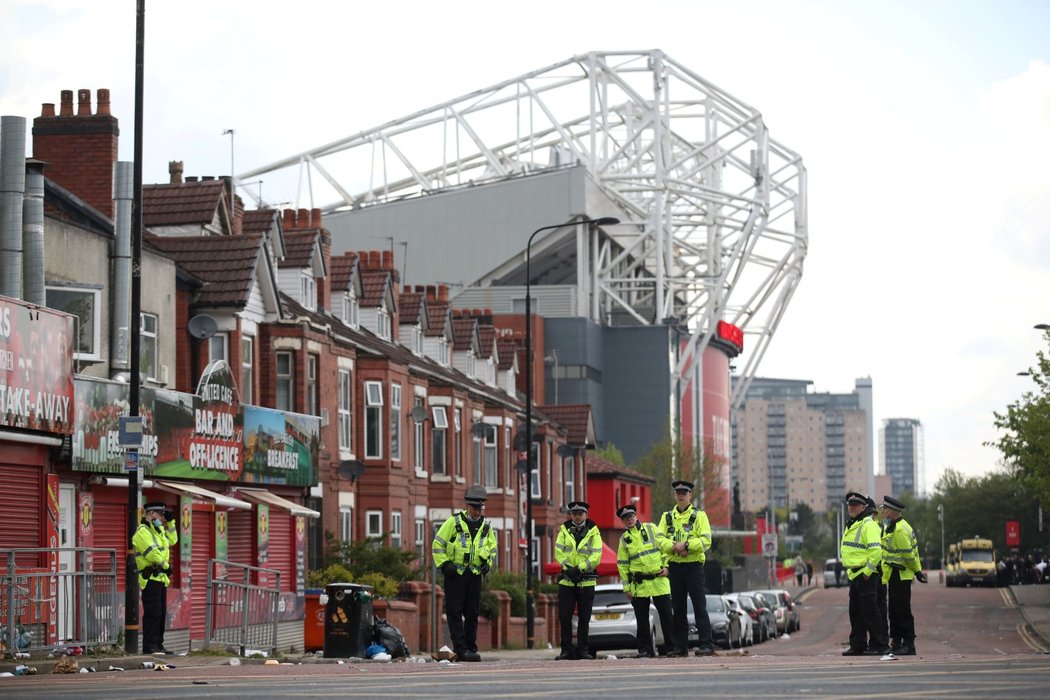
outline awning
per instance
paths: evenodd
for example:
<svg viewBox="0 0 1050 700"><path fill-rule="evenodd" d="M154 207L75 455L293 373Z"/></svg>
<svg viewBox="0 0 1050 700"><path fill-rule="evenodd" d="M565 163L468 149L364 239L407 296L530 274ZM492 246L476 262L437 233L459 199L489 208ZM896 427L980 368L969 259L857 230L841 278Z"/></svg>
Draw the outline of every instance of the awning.
<svg viewBox="0 0 1050 700"><path fill-rule="evenodd" d="M223 495L193 484L181 482L171 482L156 480L154 487L168 492L192 495L207 500L213 501L216 505L228 508L251 510L252 504L246 501Z"/></svg>
<svg viewBox="0 0 1050 700"><path fill-rule="evenodd" d="M250 499L286 510L295 515L301 515L313 518L320 518L320 513L263 489L241 487L237 489L239 493Z"/></svg>

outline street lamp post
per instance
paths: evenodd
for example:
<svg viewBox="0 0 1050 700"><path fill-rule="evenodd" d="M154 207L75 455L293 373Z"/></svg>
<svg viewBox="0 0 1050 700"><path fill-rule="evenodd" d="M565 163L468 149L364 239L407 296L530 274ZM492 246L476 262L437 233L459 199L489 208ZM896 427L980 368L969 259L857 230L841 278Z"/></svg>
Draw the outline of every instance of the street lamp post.
<svg viewBox="0 0 1050 700"><path fill-rule="evenodd" d="M941 529L941 568L943 573L945 565L945 545L944 522L944 513L943 504L938 504L938 517L940 521Z"/></svg>
<svg viewBox="0 0 1050 700"><path fill-rule="evenodd" d="M526 391L525 404L526 496L526 537L527 541L526 586L526 632L528 649L534 649L535 616L534 605L534 586L533 565L534 559L533 538L532 482L533 469L532 418L533 395L531 293L531 244L538 233L571 225L585 224L601 226L619 224L619 219L612 217L596 218L541 227L535 230L528 239L526 248L525 311Z"/></svg>

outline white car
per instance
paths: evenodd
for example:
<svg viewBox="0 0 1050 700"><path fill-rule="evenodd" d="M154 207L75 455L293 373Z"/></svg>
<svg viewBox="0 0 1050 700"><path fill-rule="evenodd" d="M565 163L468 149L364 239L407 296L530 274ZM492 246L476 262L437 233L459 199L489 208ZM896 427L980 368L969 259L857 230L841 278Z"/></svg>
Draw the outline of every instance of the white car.
<svg viewBox="0 0 1050 700"><path fill-rule="evenodd" d="M589 650L593 652L598 650L621 649L638 650L636 620L633 606L626 596L621 584L600 584L595 586L595 595L589 628ZM664 635L655 606L650 605L648 623L657 650L664 645ZM574 615L573 626L575 636L578 620Z"/></svg>
<svg viewBox="0 0 1050 700"><path fill-rule="evenodd" d="M735 595L728 594L723 596L730 608L736 611L740 618L741 624L741 647L752 645L756 636L755 632L754 623L749 613L741 604Z"/></svg>

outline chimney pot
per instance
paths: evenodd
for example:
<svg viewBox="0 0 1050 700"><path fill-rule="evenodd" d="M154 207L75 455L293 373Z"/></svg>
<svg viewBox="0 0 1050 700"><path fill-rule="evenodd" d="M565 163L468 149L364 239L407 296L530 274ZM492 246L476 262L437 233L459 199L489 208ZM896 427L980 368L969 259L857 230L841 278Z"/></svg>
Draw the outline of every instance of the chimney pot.
<svg viewBox="0 0 1050 700"><path fill-rule="evenodd" d="M382 263L382 269L387 270L394 270L393 259L393 252L388 250L384 250L381 255Z"/></svg>
<svg viewBox="0 0 1050 700"><path fill-rule="evenodd" d="M369 261L368 265L369 269L376 270L382 269L381 267L382 259L380 251L376 250L368 251Z"/></svg>
<svg viewBox="0 0 1050 700"><path fill-rule="evenodd" d="M73 116L73 108L72 106L73 94L72 90L62 90L60 98L60 116Z"/></svg>
<svg viewBox="0 0 1050 700"><path fill-rule="evenodd" d="M425 286L423 285L415 285L415 290L414 288L415 293L419 294L423 294L425 295L427 291Z"/></svg>
<svg viewBox="0 0 1050 700"><path fill-rule="evenodd" d="M110 90L103 88L97 90L97 104L96 115L110 115Z"/></svg>
<svg viewBox="0 0 1050 700"><path fill-rule="evenodd" d="M437 300L443 302L448 302L448 285L441 284L437 288Z"/></svg>
<svg viewBox="0 0 1050 700"><path fill-rule="evenodd" d="M493 310L490 308L485 308L483 311L483 315L488 318L489 318L490 320L493 315Z"/></svg>
<svg viewBox="0 0 1050 700"><path fill-rule="evenodd" d="M169 161L169 184L181 184L183 175L183 161Z"/></svg>
<svg viewBox="0 0 1050 700"><path fill-rule="evenodd" d="M311 219L310 217L310 226L313 228L322 228L322 210L319 208L314 208L310 210Z"/></svg>
<svg viewBox="0 0 1050 700"><path fill-rule="evenodd" d="M198 176L188 176L184 179L186 183L194 183L198 182Z"/></svg>
<svg viewBox="0 0 1050 700"><path fill-rule="evenodd" d="M437 299L436 294L436 289L434 285L426 285L426 293L428 300L433 301Z"/></svg>
<svg viewBox="0 0 1050 700"><path fill-rule="evenodd" d="M310 219L309 210L301 207L297 212L296 220L297 224L297 228L308 228L310 225Z"/></svg>
<svg viewBox="0 0 1050 700"><path fill-rule="evenodd" d="M91 116L91 104L90 97L91 95L90 90L84 89L80 89L78 92L78 107L77 116Z"/></svg>
<svg viewBox="0 0 1050 700"><path fill-rule="evenodd" d="M54 117L56 113L55 112L55 103L43 103L41 117Z"/></svg>
<svg viewBox="0 0 1050 700"><path fill-rule="evenodd" d="M295 210L291 209L285 209L283 212L283 223L285 230L291 230L296 228L295 214Z"/></svg>

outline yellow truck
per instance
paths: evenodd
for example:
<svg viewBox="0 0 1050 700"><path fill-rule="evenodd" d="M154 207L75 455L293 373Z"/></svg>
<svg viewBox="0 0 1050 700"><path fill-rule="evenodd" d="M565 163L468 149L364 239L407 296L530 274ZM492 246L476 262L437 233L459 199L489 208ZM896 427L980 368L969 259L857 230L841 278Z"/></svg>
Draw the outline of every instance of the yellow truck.
<svg viewBox="0 0 1050 700"><path fill-rule="evenodd" d="M997 556L991 540L977 536L973 538L963 539L949 547L946 575L946 586L951 587L964 587L969 584L987 586L997 586Z"/></svg>

